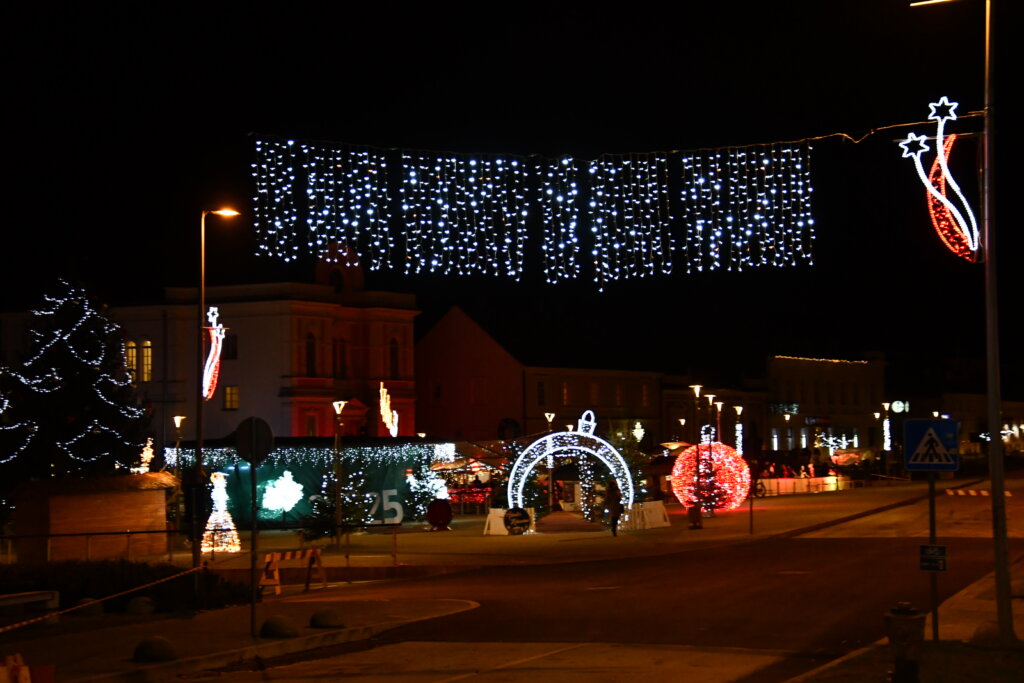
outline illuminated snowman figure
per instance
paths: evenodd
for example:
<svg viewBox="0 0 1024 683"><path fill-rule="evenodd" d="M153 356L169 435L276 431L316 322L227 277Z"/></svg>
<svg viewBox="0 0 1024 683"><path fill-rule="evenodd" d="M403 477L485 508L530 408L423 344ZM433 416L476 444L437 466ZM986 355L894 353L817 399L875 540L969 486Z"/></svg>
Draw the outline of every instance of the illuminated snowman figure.
<svg viewBox="0 0 1024 683"><path fill-rule="evenodd" d="M239 537L232 518L227 508L226 474L219 472L214 472L211 477L213 491L211 495L213 510L207 522L202 541L201 552L239 552L241 548Z"/></svg>

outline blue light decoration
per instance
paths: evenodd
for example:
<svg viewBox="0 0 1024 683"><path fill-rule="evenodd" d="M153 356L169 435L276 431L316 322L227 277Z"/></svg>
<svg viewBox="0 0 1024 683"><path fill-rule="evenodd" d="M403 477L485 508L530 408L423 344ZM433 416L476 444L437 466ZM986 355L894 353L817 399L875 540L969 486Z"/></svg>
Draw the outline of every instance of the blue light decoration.
<svg viewBox="0 0 1024 683"><path fill-rule="evenodd" d="M762 266L782 267L813 264L812 248L815 237L814 221L811 214L810 145L806 143L776 143L769 145L720 149L682 154L681 218L685 225L686 239L684 249L687 274L723 268L731 272Z"/></svg>
<svg viewBox="0 0 1024 683"><path fill-rule="evenodd" d="M311 143L270 139L257 141L253 171L259 253L289 261L308 251L323 258L342 242L372 269L403 270L406 274L481 275L522 279L528 253L540 253L545 281L552 284L583 277L584 262L593 266L593 279L601 292L613 281L672 274L676 258L682 256L687 273L771 266L813 265L814 221L811 214L810 145L807 141L685 152L606 154L592 160L400 150L380 150L343 144ZM530 238L531 226L540 226L540 236Z"/></svg>
<svg viewBox="0 0 1024 683"><path fill-rule="evenodd" d="M408 152L402 154L402 214L405 220L406 273L480 274L509 277L518 281L522 275L527 222L530 204L525 188L529 173L523 160L515 158Z"/></svg>
<svg viewBox="0 0 1024 683"><path fill-rule="evenodd" d="M669 232L670 223L667 158L664 154L630 154L626 155L604 155L589 164L591 187L589 220L594 242L592 253L594 258L595 278L600 292L609 281L671 273L673 240Z"/></svg>

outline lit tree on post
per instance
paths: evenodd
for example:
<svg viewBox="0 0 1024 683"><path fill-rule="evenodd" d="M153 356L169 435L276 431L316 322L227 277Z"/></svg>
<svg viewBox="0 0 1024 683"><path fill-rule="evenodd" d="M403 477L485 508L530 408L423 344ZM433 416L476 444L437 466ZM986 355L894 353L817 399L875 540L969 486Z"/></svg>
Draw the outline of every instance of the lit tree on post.
<svg viewBox="0 0 1024 683"><path fill-rule="evenodd" d="M137 457L143 441L144 413L138 406L130 378L125 367L124 346L119 327L95 309L82 290L61 279L54 294L45 296L42 306L32 312L30 349L22 364L3 373L3 395L9 402L3 416L14 424L33 425L32 438L25 443L18 456L6 463L4 480L13 483L29 478L109 474L120 468L127 470Z"/></svg>

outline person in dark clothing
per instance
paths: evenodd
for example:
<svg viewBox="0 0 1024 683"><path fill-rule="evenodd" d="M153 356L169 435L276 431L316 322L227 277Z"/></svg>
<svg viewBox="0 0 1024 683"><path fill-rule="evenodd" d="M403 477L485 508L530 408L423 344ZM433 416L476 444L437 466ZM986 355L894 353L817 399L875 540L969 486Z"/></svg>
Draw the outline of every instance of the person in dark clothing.
<svg viewBox="0 0 1024 683"><path fill-rule="evenodd" d="M613 536L617 536L617 528L619 520L623 511L623 506L621 500L621 493L616 481L612 479L607 486L605 496L605 506L609 514L610 525Z"/></svg>

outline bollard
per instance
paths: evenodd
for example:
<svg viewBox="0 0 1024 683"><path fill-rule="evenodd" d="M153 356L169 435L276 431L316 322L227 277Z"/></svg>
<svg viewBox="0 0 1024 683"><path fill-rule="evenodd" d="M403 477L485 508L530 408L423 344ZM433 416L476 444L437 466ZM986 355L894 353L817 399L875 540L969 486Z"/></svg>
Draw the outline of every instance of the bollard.
<svg viewBox="0 0 1024 683"><path fill-rule="evenodd" d="M919 679L919 665L924 637L925 615L906 602L899 602L886 613L885 618L886 629L894 660L890 680L894 683L917 683Z"/></svg>

